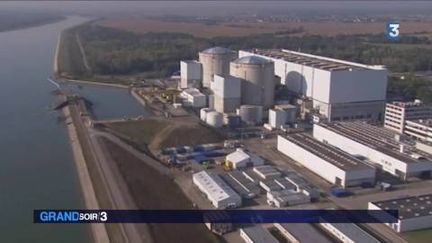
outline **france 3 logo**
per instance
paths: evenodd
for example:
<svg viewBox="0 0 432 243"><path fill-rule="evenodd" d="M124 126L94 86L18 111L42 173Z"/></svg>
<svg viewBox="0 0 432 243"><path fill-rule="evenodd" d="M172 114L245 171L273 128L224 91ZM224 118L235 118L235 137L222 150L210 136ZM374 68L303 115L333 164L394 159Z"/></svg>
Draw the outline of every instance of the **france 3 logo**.
<svg viewBox="0 0 432 243"><path fill-rule="evenodd" d="M388 40L393 41L399 41L400 39L400 23L396 21L390 21L386 23L385 32L385 34Z"/></svg>

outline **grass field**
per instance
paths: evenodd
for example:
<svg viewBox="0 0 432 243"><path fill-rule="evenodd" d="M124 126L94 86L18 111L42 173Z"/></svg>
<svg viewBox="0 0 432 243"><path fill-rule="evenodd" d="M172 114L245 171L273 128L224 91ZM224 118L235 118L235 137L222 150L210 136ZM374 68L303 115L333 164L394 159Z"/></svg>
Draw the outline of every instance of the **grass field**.
<svg viewBox="0 0 432 243"><path fill-rule="evenodd" d="M425 229L427 230L422 230L404 233L403 234L404 238L405 238L409 241L407 242L420 243L430 243L432 240L432 229Z"/></svg>
<svg viewBox="0 0 432 243"><path fill-rule="evenodd" d="M161 118L151 118L139 121L131 121L112 123L107 125L107 128L112 130L131 142L144 152L149 148L153 151L166 147L189 145L220 142L223 140L223 136L212 129L206 127L191 119L185 118L178 118L175 120L169 120Z"/></svg>
<svg viewBox="0 0 432 243"><path fill-rule="evenodd" d="M375 34L384 33L385 22L363 23L322 22L299 22L277 23L239 23L241 24L226 23L211 25L207 25L203 23L194 23L170 22L153 19L137 18L129 17L131 18L115 18L98 21L97 24L108 27L123 29L139 33L154 32L177 32L188 33L198 37L203 37L207 38L219 36L245 36L255 34L272 33L291 30L302 27L305 31L299 34L315 34L329 36L340 34ZM401 24L401 34L424 32L432 32L432 23L428 22L422 22L408 21Z"/></svg>
<svg viewBox="0 0 432 243"><path fill-rule="evenodd" d="M74 29L67 29L61 33L61 37L60 41L58 59L59 74L73 78L76 76L82 76L87 73L86 69L82 61L82 56L77 42L76 35Z"/></svg>

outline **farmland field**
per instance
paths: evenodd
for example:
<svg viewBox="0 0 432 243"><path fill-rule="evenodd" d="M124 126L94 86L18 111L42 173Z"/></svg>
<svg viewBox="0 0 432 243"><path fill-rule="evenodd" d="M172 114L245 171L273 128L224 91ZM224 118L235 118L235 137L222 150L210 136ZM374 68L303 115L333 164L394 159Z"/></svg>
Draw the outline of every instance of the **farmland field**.
<svg viewBox="0 0 432 243"><path fill-rule="evenodd" d="M136 18L114 18L99 21L98 24L107 27L117 28L132 31L137 33L156 32L179 32L191 34L198 37L203 37L207 38L219 36L245 36L255 34L271 33L287 31L300 28L304 30L301 34L316 34L330 36L341 34L373 34L384 33L385 22L357 23L331 22L296 22L274 23L221 23L210 25L204 23L176 22L171 22L154 19ZM432 22L426 22L408 21L401 24L401 34L405 34L423 32L432 32Z"/></svg>

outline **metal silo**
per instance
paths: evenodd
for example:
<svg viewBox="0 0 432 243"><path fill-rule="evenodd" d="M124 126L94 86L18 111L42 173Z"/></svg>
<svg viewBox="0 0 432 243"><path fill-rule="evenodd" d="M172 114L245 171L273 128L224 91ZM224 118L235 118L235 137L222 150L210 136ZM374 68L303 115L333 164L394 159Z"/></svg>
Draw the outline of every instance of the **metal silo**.
<svg viewBox="0 0 432 243"><path fill-rule="evenodd" d="M211 126L219 128L220 127L222 127L223 123L223 117L222 113L221 113L214 111L210 111L212 112L208 112L206 118L206 123Z"/></svg>
<svg viewBox="0 0 432 243"><path fill-rule="evenodd" d="M200 119L205 122L206 120L206 119L208 112L213 111L209 108L202 108L200 111Z"/></svg>
<svg viewBox="0 0 432 243"><path fill-rule="evenodd" d="M213 74L225 75L229 73L230 62L237 57L237 53L229 49L221 47L213 47L203 51L199 53L199 62L202 64L203 84L204 87L210 88L210 83L213 78Z"/></svg>
<svg viewBox="0 0 432 243"><path fill-rule="evenodd" d="M275 84L274 77L274 63L267 59L256 56L245 56L230 63L230 74L235 77L242 79L241 92L242 99L242 104L249 105L262 105L265 109L269 108L273 105Z"/></svg>
<svg viewBox="0 0 432 243"><path fill-rule="evenodd" d="M239 114L240 116L242 121L249 125L254 125L262 123L263 115L263 111L262 106L250 105L242 105L241 107L240 105Z"/></svg>

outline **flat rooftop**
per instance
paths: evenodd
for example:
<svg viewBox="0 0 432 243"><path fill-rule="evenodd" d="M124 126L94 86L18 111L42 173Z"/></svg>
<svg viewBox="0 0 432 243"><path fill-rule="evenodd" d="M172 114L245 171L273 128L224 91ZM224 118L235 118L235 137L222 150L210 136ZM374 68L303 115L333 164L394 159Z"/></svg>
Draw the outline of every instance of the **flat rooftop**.
<svg viewBox="0 0 432 243"><path fill-rule="evenodd" d="M251 50L245 50L247 51L259 55L272 58L285 60L285 61L308 66L329 71L336 71L359 70L381 70L385 69L381 66L370 66L358 63L351 62L330 58L313 55L304 53L281 49L253 49Z"/></svg>
<svg viewBox="0 0 432 243"><path fill-rule="evenodd" d="M331 225L345 235L350 239L355 242L367 242L369 243L374 242L378 243L381 241L379 241L375 238L360 228L360 227L353 223L330 223Z"/></svg>
<svg viewBox="0 0 432 243"><path fill-rule="evenodd" d="M401 153L400 148L401 143L395 140L395 132L385 128L376 126L360 121L354 121L350 122L340 122L328 124L318 124L334 132L357 142L374 149L394 158L407 163L417 163L419 160L411 155L419 155L427 160L432 160L431 155L414 148L406 148L407 152Z"/></svg>
<svg viewBox="0 0 432 243"><path fill-rule="evenodd" d="M279 227L287 231L295 238L299 241L302 242L323 243L331 243L334 242L330 240L322 233L311 224L300 224L290 223L292 224L284 223L276 223L275 226L279 228Z"/></svg>
<svg viewBox="0 0 432 243"><path fill-rule="evenodd" d="M240 229L254 242L257 243L279 243L279 241L274 237L272 235L268 230L259 225L256 225L256 226L245 228Z"/></svg>
<svg viewBox="0 0 432 243"><path fill-rule="evenodd" d="M286 139L295 144L323 159L344 171L358 170L370 168L373 168L362 161L347 153L335 147L320 142L305 134L296 133L284 136Z"/></svg>
<svg viewBox="0 0 432 243"><path fill-rule="evenodd" d="M277 177L281 176L281 172L274 167L269 165L263 165L261 166L257 166L253 167L253 171L260 175L260 176L262 175L266 177L268 177L272 176Z"/></svg>
<svg viewBox="0 0 432 243"><path fill-rule="evenodd" d="M197 60L181 60L181 62L188 63L199 63L199 61Z"/></svg>
<svg viewBox="0 0 432 243"><path fill-rule="evenodd" d="M410 123L410 122L413 123L418 124L424 126L431 128L432 128L432 119L418 119L416 120L408 120L405 122Z"/></svg>
<svg viewBox="0 0 432 243"><path fill-rule="evenodd" d="M391 105L403 108L414 107L419 107L428 106L422 102L423 101L417 100L415 101L404 102L402 101L394 101L390 103L387 103L387 105Z"/></svg>
<svg viewBox="0 0 432 243"><path fill-rule="evenodd" d="M416 196L408 197L379 201L371 202L375 205L383 210L399 210L399 219L406 219L419 217L426 216L432 216L432 192L431 194L427 194Z"/></svg>

